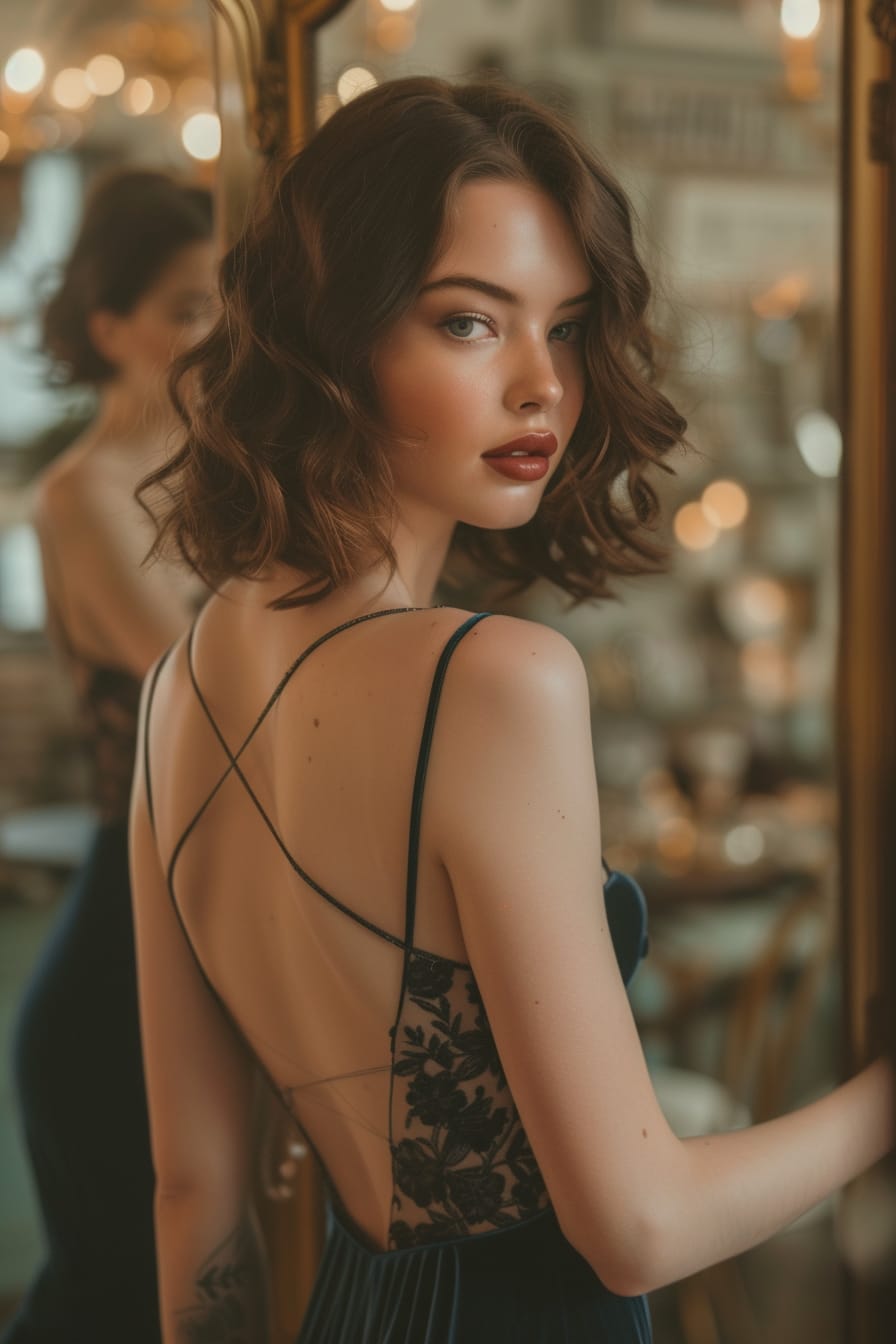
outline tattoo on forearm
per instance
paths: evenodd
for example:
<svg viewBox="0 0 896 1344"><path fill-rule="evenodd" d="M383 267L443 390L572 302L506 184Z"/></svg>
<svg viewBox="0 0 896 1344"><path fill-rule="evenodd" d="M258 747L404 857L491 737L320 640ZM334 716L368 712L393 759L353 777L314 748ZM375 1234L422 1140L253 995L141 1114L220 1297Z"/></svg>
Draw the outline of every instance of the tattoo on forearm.
<svg viewBox="0 0 896 1344"><path fill-rule="evenodd" d="M267 1297L265 1277L258 1240L249 1220L245 1218L202 1264L196 1279L197 1303L175 1313L177 1344L267 1344Z"/></svg>

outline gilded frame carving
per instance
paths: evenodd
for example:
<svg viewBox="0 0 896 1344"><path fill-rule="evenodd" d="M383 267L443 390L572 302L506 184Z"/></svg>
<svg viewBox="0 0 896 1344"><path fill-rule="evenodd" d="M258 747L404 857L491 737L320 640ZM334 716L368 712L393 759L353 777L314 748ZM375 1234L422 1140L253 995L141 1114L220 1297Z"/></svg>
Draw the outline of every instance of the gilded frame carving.
<svg viewBox="0 0 896 1344"><path fill-rule="evenodd" d="M347 4L347 0L208 0L211 13L219 112L222 124L222 149L218 182L219 213L223 243L229 243L241 230L258 171L265 159L298 151L315 125L315 65L314 34L318 28Z"/></svg>

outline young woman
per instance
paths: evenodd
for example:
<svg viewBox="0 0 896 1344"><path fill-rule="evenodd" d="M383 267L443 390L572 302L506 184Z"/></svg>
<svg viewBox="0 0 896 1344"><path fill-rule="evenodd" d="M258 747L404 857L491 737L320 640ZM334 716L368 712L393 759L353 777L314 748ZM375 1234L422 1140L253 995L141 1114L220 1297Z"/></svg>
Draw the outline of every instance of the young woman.
<svg viewBox="0 0 896 1344"><path fill-rule="evenodd" d="M197 586L169 565L146 571L139 565L148 543L145 515L133 498L137 480L163 461L175 419L164 383L173 351L206 331L215 270L209 195L150 172L128 172L106 180L92 196L58 292L45 313L44 342L60 381L92 385L97 391L97 413L87 431L54 462L38 483L37 514L51 633L62 652L85 712L100 824L25 997L17 1033L16 1072L27 1142L47 1239L48 1259L3 1340L8 1344L53 1340L158 1344L159 1330L152 1220L152 1173L140 1048L126 834L128 800L134 759L140 684L149 665L189 623Z"/></svg>
<svg viewBox="0 0 896 1344"><path fill-rule="evenodd" d="M635 572L656 557L642 530L656 506L643 472L682 437L683 420L650 383L649 285L633 248L629 206L613 178L563 121L509 88L414 78L383 85L339 110L280 174L222 269L223 317L180 371L186 445L153 479L171 491L157 548L173 545L218 588L198 620L147 679L131 819L142 1021L157 1179L156 1217L165 1344L202 1339L267 1342L265 1270L249 1202L251 1075L258 1062L314 1147L327 1179L332 1212L323 1262L300 1338L303 1344L542 1344L648 1341L647 1291L756 1244L883 1154L892 1140L888 1071L878 1063L814 1106L752 1130L680 1142L670 1131L655 1099L607 928L601 892L601 840L584 665L563 636L527 621L432 605L436 584L458 553L517 585L543 574L578 600L604 595L609 575ZM620 510L609 487L624 472L632 506Z"/></svg>

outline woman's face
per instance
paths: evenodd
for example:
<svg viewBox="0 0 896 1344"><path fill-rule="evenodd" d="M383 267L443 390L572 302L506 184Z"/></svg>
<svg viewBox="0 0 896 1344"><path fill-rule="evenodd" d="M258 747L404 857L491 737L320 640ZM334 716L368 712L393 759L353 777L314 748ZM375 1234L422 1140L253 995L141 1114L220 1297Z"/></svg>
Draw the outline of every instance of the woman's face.
<svg viewBox="0 0 896 1344"><path fill-rule="evenodd" d="M414 447L395 445L391 455L399 512L406 521L411 511L419 527L427 514L452 524L459 521L487 529L513 528L529 521L560 461L582 412L585 390L584 335L594 279L563 210L546 194L530 184L486 180L468 183L460 190L447 246L435 262L410 310L396 323L375 352L374 368L381 409L391 430L417 438ZM538 437L520 446L528 456L509 456L517 439L530 433ZM483 456L504 449L500 458Z"/></svg>
<svg viewBox="0 0 896 1344"><path fill-rule="evenodd" d="M199 242L183 247L173 255L149 290L144 293L130 313L121 315L103 311L92 316L91 336L103 355L119 372L119 378L136 394L152 399L164 397L167 370L174 356L200 339L211 325L216 287L216 253L212 242Z"/></svg>

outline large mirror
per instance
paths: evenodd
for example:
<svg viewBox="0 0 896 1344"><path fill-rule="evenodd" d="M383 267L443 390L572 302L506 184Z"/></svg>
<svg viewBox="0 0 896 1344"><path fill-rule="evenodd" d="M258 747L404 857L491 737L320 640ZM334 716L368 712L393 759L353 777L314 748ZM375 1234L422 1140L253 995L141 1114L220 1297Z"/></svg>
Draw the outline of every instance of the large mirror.
<svg viewBox="0 0 896 1344"><path fill-rule="evenodd" d="M673 480L661 478L669 575L619 586L619 603L570 612L544 587L504 608L557 625L575 640L589 668L607 858L639 875L651 902L652 951L631 996L660 1094L680 1132L764 1118L822 1091L866 1048L881 947L880 893L889 871L885 837L867 818L882 805L877 781L892 756L892 736L876 732L893 650L879 632L888 605L880 575L882 528L859 502L881 475L883 389L873 293L881 272L881 169L868 168L869 79L886 77L890 6L873 6L876 36L858 6L812 0L588 0L548 6L535 0L470 0L453 6L375 0L338 7L283 5L279 41L308 84L292 92L282 143L291 149L358 90L403 73L460 75L497 70L570 113L626 184L641 217L643 245L657 282L656 312L670 345L665 382L690 417L690 435ZM764 1248L660 1296L654 1304L659 1334L667 1339L852 1339L863 1328L848 1273L873 1277L872 1252L851 1230L863 1220L831 1203ZM473 587L470 603L495 606L492 594ZM885 88L870 103L883 129Z"/></svg>

